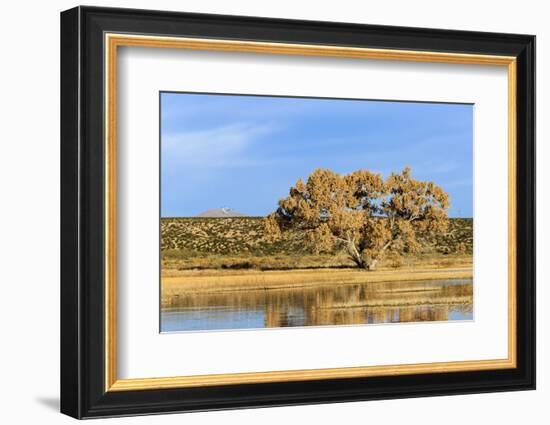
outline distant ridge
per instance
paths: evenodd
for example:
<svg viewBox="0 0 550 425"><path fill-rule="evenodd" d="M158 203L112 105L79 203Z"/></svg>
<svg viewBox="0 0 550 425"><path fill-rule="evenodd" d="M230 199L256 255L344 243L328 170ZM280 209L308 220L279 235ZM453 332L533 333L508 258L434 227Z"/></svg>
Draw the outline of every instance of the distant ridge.
<svg viewBox="0 0 550 425"><path fill-rule="evenodd" d="M233 210L231 208L223 207L223 208L207 210L197 215L197 217L212 218L236 217L245 217L246 215Z"/></svg>

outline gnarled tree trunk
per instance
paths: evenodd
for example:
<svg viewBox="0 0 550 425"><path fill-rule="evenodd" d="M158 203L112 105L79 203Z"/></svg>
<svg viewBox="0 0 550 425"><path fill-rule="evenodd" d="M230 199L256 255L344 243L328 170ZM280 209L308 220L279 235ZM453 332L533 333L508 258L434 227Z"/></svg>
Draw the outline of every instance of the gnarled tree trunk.
<svg viewBox="0 0 550 425"><path fill-rule="evenodd" d="M379 256L373 257L365 254L359 251L353 241L347 240L347 250L348 254L354 263L360 268L370 271L375 270L380 257ZM384 246L381 250L381 254L391 245L391 241L384 245Z"/></svg>
<svg viewBox="0 0 550 425"><path fill-rule="evenodd" d="M348 254L354 263L360 268L367 269L366 264L363 257L359 252L353 241L348 241L347 244L347 250Z"/></svg>

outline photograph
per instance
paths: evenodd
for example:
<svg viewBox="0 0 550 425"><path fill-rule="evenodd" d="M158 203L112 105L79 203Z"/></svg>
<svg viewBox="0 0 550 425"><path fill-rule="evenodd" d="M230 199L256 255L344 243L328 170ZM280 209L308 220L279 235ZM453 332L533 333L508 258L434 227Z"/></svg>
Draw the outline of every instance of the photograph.
<svg viewBox="0 0 550 425"><path fill-rule="evenodd" d="M492 7L473 15L468 7L431 17L407 7L391 7L383 13L335 5L329 13L293 2L287 9L279 4L265 16L257 16L258 8L188 7L178 10L66 5L49 32L43 28L56 13L35 13L43 44L30 55L16 54L20 78L47 90L32 100L55 103L58 88L60 108L46 108L30 121L20 84L13 84L13 109L24 112L9 140L20 140L21 129L29 129L36 148L24 143L7 143L22 153L8 156L14 167L13 182L22 171L30 184L7 210L33 224L48 195L55 204L56 226L33 225L30 239L21 237L21 226L12 225L17 241L9 244L16 257L30 263L23 243L46 241L48 256L36 255L39 295L30 311L49 310L43 314L21 315L20 293L4 297L14 307L8 317L34 319L12 329L21 341L21 329L34 329L36 318L54 317L27 343L42 347L46 338L58 346L32 370L37 410L29 409L29 396L13 402L13 415L44 417L46 409L81 419L214 411L214 421L228 409L256 409L235 416L237 422L292 405L292 423L302 407L309 421L321 404L340 403L329 423L347 415L340 410L368 408L367 417L388 422L388 407L402 419L425 418L425 403L394 409L402 401L430 397L439 419L451 410L458 424L470 420L471 411L498 412L504 422L540 414L544 395L537 386L537 297L536 182L536 81L538 32L544 35L543 14L532 8L499 8L499 21L491 20ZM59 184L56 193L36 189L43 163ZM57 55L59 67L44 67L46 78L30 78L22 71ZM60 291L41 284L47 268L58 271ZM60 149L51 149L43 134L49 125L60 138ZM49 255L54 238L59 238L59 262ZM27 376L15 376L9 387L19 388ZM465 405L458 409L443 404L447 398ZM522 391L520 403L513 403L511 391ZM7 282L19 282L24 265ZM36 230L57 233L37 238ZM177 415L165 415L167 422L181 420ZM536 20L518 19L523 11Z"/></svg>
<svg viewBox="0 0 550 425"><path fill-rule="evenodd" d="M473 105L468 104L203 93L160 92L160 192L161 332L173 332L473 320Z"/></svg>

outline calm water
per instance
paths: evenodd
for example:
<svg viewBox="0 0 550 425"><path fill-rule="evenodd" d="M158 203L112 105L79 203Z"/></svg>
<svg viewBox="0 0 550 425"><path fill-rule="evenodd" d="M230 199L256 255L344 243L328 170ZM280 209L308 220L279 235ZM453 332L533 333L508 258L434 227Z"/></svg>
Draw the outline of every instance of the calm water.
<svg viewBox="0 0 550 425"><path fill-rule="evenodd" d="M235 329L335 325L436 321L469 320L473 319L472 306L472 279L452 279L440 280L363 284L277 290L237 291L223 293L183 295L172 297L161 309L161 332Z"/></svg>

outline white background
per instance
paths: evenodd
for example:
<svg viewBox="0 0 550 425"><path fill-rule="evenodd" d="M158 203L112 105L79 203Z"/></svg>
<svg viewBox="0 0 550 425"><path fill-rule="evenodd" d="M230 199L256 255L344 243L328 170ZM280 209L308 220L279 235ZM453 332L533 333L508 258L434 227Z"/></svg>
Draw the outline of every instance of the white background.
<svg viewBox="0 0 550 425"><path fill-rule="evenodd" d="M507 214L494 214L495 210L508 211L507 67L413 63L333 58L306 57L134 48L123 48L119 54L118 127L117 149L118 163L118 253L118 378L137 378L402 364L470 360L507 359L507 292L508 284L506 264L507 260ZM313 96L474 103L474 220L475 224L474 287L475 321L393 324L374 326L321 327L159 334L158 249L159 244L158 221L159 175L158 114L159 90ZM224 69L224 79L217 78L220 69Z"/></svg>
<svg viewBox="0 0 550 425"><path fill-rule="evenodd" d="M59 348L59 11L76 5L68 1L33 2L5 3L1 14L2 56L0 99L2 114L0 153L0 174L2 201L0 212L1 287L0 312L3 339L0 354L1 400L0 421L7 423L68 423L72 420L58 414ZM538 95L538 209L540 218L550 207L547 195L550 181L550 167L544 166L550 159L549 144L550 126L544 117L549 117L550 33L544 1L467 1L448 3L437 1L356 2L352 0L333 2L279 0L267 2L237 0L139 1L98 1L96 5L150 8L251 15L489 31L529 33L538 35ZM550 258L550 249L545 242L550 236L549 220L539 219L538 224L538 391L532 392L492 394L237 411L115 419L109 423L166 423L215 424L298 423L308 421L319 423L336 423L344 420L415 424L524 423L545 424L549 417L547 402L550 397L550 316L548 312L550 269L544 260Z"/></svg>

